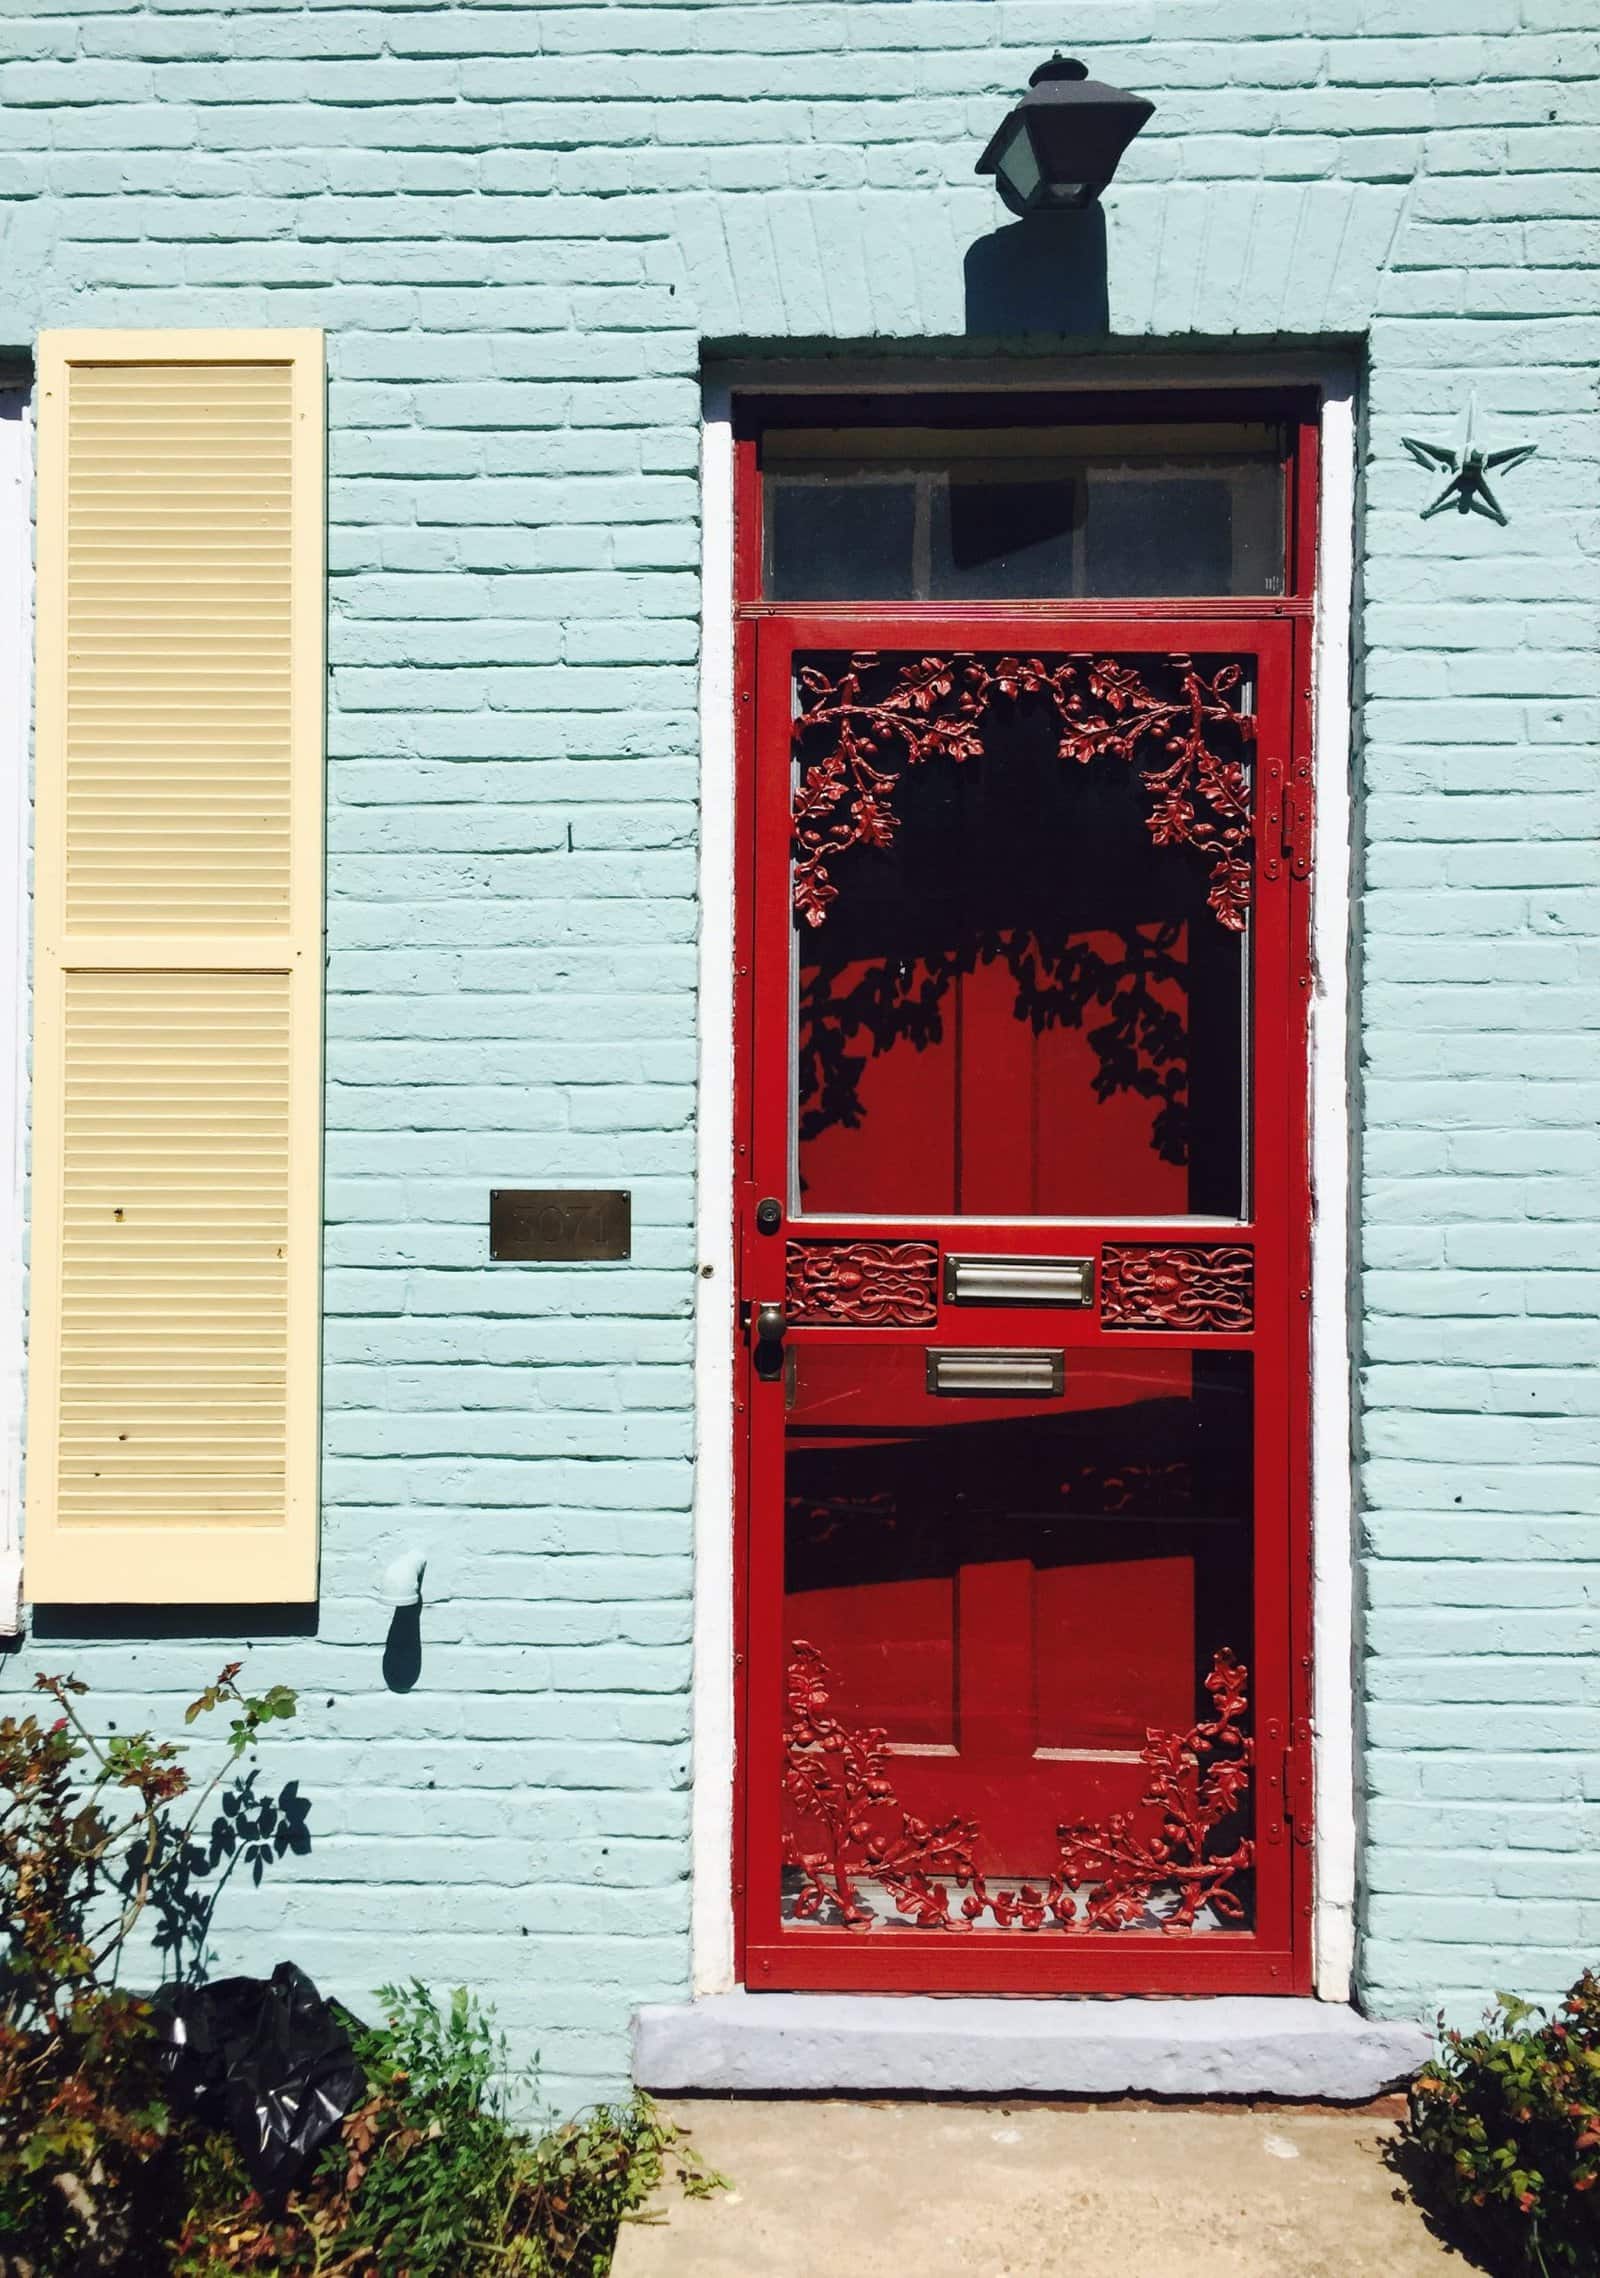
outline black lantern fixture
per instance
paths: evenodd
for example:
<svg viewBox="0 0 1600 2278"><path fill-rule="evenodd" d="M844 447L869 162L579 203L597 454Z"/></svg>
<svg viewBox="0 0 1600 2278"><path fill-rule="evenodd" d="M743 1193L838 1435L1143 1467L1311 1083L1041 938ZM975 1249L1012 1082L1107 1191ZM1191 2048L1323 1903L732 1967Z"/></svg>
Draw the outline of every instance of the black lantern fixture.
<svg viewBox="0 0 1600 2278"><path fill-rule="evenodd" d="M1089 79L1084 63L1057 55L1031 73L1029 93L1011 110L978 161L976 172L994 174L1002 201L1016 214L1078 210L1093 204L1111 180L1125 148L1153 115L1155 106L1144 97Z"/></svg>

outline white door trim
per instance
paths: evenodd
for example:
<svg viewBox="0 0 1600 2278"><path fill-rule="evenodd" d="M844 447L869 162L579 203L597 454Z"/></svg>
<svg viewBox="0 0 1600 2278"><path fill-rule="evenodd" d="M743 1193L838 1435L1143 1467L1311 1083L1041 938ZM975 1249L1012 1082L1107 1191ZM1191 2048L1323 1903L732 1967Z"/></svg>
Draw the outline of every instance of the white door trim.
<svg viewBox="0 0 1600 2278"><path fill-rule="evenodd" d="M697 1175L693 1664L692 1983L696 1995L725 1991L734 1984L732 1857L734 1777L733 1167L734 731L734 458L729 391L707 389L702 430L702 608L700 670L701 790L700 800Z"/></svg>
<svg viewBox="0 0 1600 2278"><path fill-rule="evenodd" d="M1315 1848L1314 1980L1318 1997L1340 2003L1352 1997L1357 1840L1355 1788L1354 1511L1351 1448L1352 1307L1355 1293L1350 1249L1350 625L1354 590L1355 377L1346 365L1303 359L1252 372L1230 358L1224 384L1218 359L1149 359L1138 369L1138 385L1233 384L1314 377L1321 390L1319 596L1314 651L1315 868L1312 913L1315 978L1311 1032L1312 1194L1312 1449ZM692 1988L697 1997L729 1990L733 1985L733 807L734 807L733 433L728 385L707 386L702 429L701 734L692 1901ZM945 366L921 385L996 385L997 370ZM1051 385L1105 386L1106 363L1051 369ZM813 387L860 385L861 370L806 376ZM902 384L887 359L875 370L878 387ZM1116 384L1132 377L1120 358Z"/></svg>
<svg viewBox="0 0 1600 2278"><path fill-rule="evenodd" d="M1314 983L1310 1043L1312 1190L1312 1455L1314 1824L1314 1983L1321 1999L1346 2002L1353 1996L1357 1857L1355 1726L1355 1554L1352 1425L1352 1374L1357 1288L1350 1240L1352 1163L1351 998L1352 729L1350 683L1355 527L1355 388L1350 371L1329 370L1321 382L1318 595L1314 655L1314 844L1312 930Z"/></svg>
<svg viewBox="0 0 1600 2278"><path fill-rule="evenodd" d="M31 607L31 410L26 387L0 385L0 1636L16 1636L20 1627L20 1541L24 1388L24 1260L28 1013L28 766L32 650Z"/></svg>

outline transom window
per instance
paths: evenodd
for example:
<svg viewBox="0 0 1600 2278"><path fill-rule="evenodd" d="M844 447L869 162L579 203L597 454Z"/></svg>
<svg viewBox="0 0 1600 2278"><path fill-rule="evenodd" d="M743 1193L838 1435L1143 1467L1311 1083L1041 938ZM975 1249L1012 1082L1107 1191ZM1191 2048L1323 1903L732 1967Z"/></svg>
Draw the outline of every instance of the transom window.
<svg viewBox="0 0 1600 2278"><path fill-rule="evenodd" d="M1284 431L1277 422L1192 422L974 427L800 426L769 430L762 441L765 592L781 601L1276 596L1285 592Z"/></svg>

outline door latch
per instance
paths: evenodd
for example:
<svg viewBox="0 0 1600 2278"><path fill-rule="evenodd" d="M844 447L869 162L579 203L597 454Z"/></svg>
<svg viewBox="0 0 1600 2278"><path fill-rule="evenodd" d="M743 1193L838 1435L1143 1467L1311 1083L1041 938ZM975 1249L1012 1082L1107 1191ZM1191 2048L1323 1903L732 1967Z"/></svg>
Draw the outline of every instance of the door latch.
<svg viewBox="0 0 1600 2278"><path fill-rule="evenodd" d="M784 1363L783 1340L787 1325L786 1316L781 1301L759 1302L755 1307L753 1321L753 1363L757 1376L767 1380L775 1379L781 1375Z"/></svg>

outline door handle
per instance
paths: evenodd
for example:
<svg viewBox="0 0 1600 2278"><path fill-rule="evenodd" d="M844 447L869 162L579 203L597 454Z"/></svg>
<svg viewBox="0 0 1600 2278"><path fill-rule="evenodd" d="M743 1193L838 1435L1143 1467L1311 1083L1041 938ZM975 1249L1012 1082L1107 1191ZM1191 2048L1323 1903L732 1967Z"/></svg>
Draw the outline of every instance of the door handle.
<svg viewBox="0 0 1600 2278"><path fill-rule="evenodd" d="M782 1373L784 1362L782 1342L788 1324L782 1302L768 1301L755 1305L753 1320L753 1363L757 1376L766 1379L775 1379Z"/></svg>

